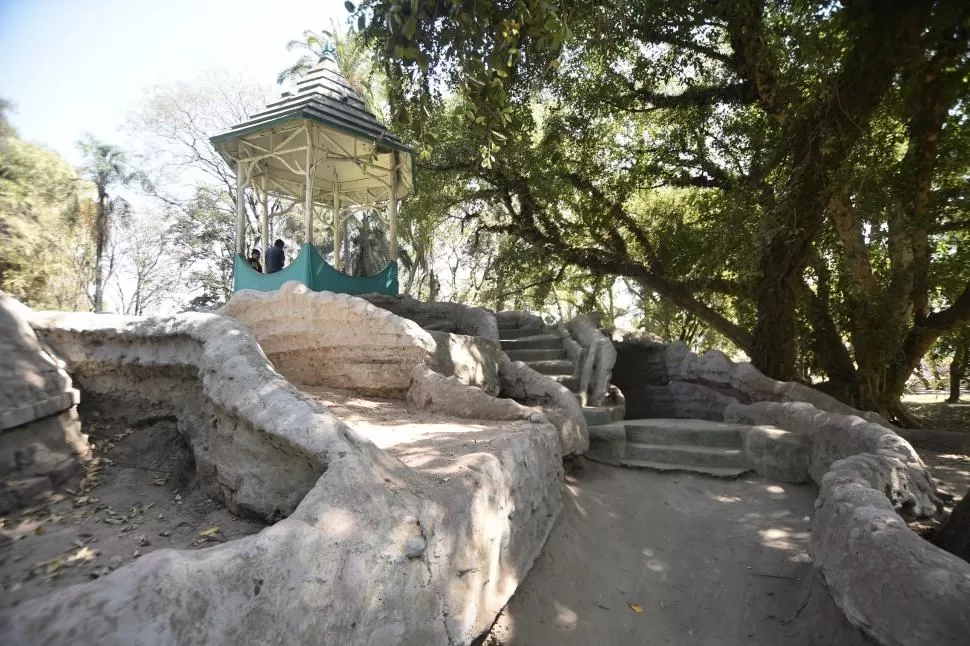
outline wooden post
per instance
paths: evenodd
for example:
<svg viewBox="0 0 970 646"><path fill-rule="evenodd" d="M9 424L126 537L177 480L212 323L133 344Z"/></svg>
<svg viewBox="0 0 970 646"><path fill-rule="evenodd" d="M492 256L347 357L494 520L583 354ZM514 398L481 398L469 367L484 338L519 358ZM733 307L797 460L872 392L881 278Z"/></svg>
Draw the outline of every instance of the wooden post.
<svg viewBox="0 0 970 646"><path fill-rule="evenodd" d="M333 226L334 248L334 268L339 270L340 266L341 233L340 204L339 192L336 182L334 186L333 203Z"/></svg>
<svg viewBox="0 0 970 646"><path fill-rule="evenodd" d="M313 193L313 188L316 162L315 157L315 152L313 146L312 127L308 121L306 125L307 133L306 178L305 212L306 216L305 231L305 243L313 245L313 222L314 216Z"/></svg>
<svg viewBox="0 0 970 646"><path fill-rule="evenodd" d="M245 210L245 199L244 195L246 179L244 172L244 164L238 161L236 165L237 185L236 216L236 253L245 256L245 225L246 221Z"/></svg>
<svg viewBox="0 0 970 646"><path fill-rule="evenodd" d="M389 199L389 211L388 215L389 225L389 237L390 261L395 263L398 259L397 213L398 212L397 185L399 156L396 150L393 155L393 165L389 185L390 198Z"/></svg>
<svg viewBox="0 0 970 646"><path fill-rule="evenodd" d="M269 218L268 207L267 178L264 169L264 173L261 177L261 188L262 192L261 201L261 219L260 223L262 244L264 249L263 252L263 273L268 273L268 265L266 261L267 252L270 247L269 238L269 226L268 222Z"/></svg>

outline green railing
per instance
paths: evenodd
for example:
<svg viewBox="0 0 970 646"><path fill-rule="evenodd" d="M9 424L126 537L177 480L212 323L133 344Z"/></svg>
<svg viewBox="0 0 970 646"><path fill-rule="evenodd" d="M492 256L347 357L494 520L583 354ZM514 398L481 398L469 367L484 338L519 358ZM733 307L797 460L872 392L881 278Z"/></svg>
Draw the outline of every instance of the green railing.
<svg viewBox="0 0 970 646"><path fill-rule="evenodd" d="M233 292L248 289L260 291L274 291L279 289L283 283L294 280L302 283L314 291L327 291L355 295L374 293L397 295L399 290L396 262L392 261L380 272L375 276L363 277L348 276L340 272L327 263L312 245L304 244L296 258L280 272L265 274L254 271L243 256L236 254L234 261L234 273Z"/></svg>

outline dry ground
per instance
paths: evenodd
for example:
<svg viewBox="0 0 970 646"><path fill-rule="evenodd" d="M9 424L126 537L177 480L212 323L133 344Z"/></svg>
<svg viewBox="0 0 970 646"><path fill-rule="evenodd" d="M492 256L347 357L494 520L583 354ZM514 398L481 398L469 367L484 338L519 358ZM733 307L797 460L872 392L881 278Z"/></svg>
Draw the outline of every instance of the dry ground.
<svg viewBox="0 0 970 646"><path fill-rule="evenodd" d="M232 540L261 530L266 523L238 518L195 486L192 454L176 432L176 422L172 417L143 415L137 419L127 419L107 412L85 405L80 408L83 430L93 442L95 458L68 491L55 494L47 503L0 519L0 607L8 607L59 588L103 576L147 552L162 548L188 549L205 547L217 541Z"/></svg>
<svg viewBox="0 0 970 646"><path fill-rule="evenodd" d="M571 477L564 488L565 509L541 556L483 643L487 646L685 645L730 646L736 645L789 646L829 645L858 646L869 642L843 619L827 596L815 587L807 550L815 491L813 487L776 484L755 476L732 480L619 468L587 462L585 468Z"/></svg>

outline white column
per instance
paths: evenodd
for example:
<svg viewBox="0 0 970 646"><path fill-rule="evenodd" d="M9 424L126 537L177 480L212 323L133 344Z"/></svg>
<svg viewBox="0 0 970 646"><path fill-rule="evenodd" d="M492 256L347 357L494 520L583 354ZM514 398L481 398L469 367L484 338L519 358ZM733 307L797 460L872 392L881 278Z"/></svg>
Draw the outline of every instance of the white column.
<svg viewBox="0 0 970 646"><path fill-rule="evenodd" d="M237 184L236 217L236 252L241 255L245 255L245 231L246 225L245 202L244 194L246 182L244 167L243 162L237 162L236 166Z"/></svg>
<svg viewBox="0 0 970 646"><path fill-rule="evenodd" d="M315 156L316 154L313 145L312 128L308 122L306 126L307 132L306 179L305 212L306 216L305 229L305 243L309 244L313 244L313 221L314 217L313 194L313 188L316 163Z"/></svg>
<svg viewBox="0 0 970 646"><path fill-rule="evenodd" d="M399 158L396 150L393 156L394 161L389 186L390 193L388 218L389 224L389 237L390 261L395 262L398 260L397 216L398 212L397 186L398 168Z"/></svg>
<svg viewBox="0 0 970 646"><path fill-rule="evenodd" d="M267 274L268 268L266 261L266 253L270 246L269 239L269 223L267 181L267 177L264 169L264 173L261 177L261 188L262 192L261 199L261 216L260 221L261 237L263 248L263 272Z"/></svg>
<svg viewBox="0 0 970 646"><path fill-rule="evenodd" d="M336 183L333 195L333 218L334 256L334 267L339 270L340 267L341 233L340 204L339 192Z"/></svg>

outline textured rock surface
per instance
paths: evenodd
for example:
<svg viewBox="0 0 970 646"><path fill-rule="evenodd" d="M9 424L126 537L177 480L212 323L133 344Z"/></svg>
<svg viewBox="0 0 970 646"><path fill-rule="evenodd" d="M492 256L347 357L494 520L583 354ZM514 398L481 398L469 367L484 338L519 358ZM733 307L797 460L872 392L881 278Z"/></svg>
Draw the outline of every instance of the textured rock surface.
<svg viewBox="0 0 970 646"><path fill-rule="evenodd" d="M292 382L313 385L349 388L362 393L380 396L404 396L410 384L410 375L416 365L432 363L437 347L430 335L414 322L394 315L359 298L327 292L313 292L294 280L275 292L240 291L234 294L227 306L228 315L240 320L252 331L263 350L280 372Z"/></svg>
<svg viewBox="0 0 970 646"><path fill-rule="evenodd" d="M906 480L911 472L901 460L884 455L862 454L838 461L824 477L816 506L811 551L815 567L822 575L836 603L850 620L884 646L913 646L919 644L957 646L966 644L970 633L970 564L933 546L913 532L898 515L884 492L886 486Z"/></svg>
<svg viewBox="0 0 970 646"><path fill-rule="evenodd" d="M749 466L764 477L782 482L799 484L811 481L809 470L811 451L811 442L808 436L772 426L753 426L746 429L743 435L743 449Z"/></svg>
<svg viewBox="0 0 970 646"><path fill-rule="evenodd" d="M258 345L243 325L228 317L190 313L156 319L87 314L41 313L33 313L30 324L62 357L87 397L103 395L138 408L148 408L179 418L179 431L187 438L194 454L199 481L208 494L235 512L266 517L275 514L289 514L328 466L329 448L319 433L309 434L307 428L337 423L323 411L296 405L302 395L270 367Z"/></svg>
<svg viewBox="0 0 970 646"><path fill-rule="evenodd" d="M565 323L570 334L583 348L583 356L580 371L579 369L579 391L582 405L601 406L608 392L613 367L616 361L617 353L611 341L599 329L599 316L591 314L582 314Z"/></svg>
<svg viewBox="0 0 970 646"><path fill-rule="evenodd" d="M493 315L498 325L504 328L510 328L520 330L527 330L532 331L538 334L545 331L546 326L541 317L528 312L510 311L496 312Z"/></svg>
<svg viewBox="0 0 970 646"><path fill-rule="evenodd" d="M416 366L412 375L412 381L407 397L409 401L421 408L436 412L448 413L462 418L508 420L529 419L536 415L544 422L546 418L539 409L524 406L511 399L499 399L487 394L482 390L465 384L453 376L445 376L425 366Z"/></svg>
<svg viewBox="0 0 970 646"><path fill-rule="evenodd" d="M542 406L546 415L558 430L563 456L580 455L589 449L589 434L581 408L574 395L566 388L548 377L537 372L522 362L513 362L503 353L499 369L502 396L513 398L530 406Z"/></svg>
<svg viewBox="0 0 970 646"><path fill-rule="evenodd" d="M690 416L677 412L683 410L697 410L702 418L717 421L723 421L724 407L733 402L744 404L762 401L810 403L821 411L844 415L856 415L871 422L888 426L888 422L878 414L854 409L821 392L798 383L777 381L764 376L748 362L735 363L718 351L710 351L701 355L694 354L682 343L663 344L648 340L633 340L616 343L617 357L612 381L626 393L628 401L627 418L662 416ZM650 401L658 397L668 414L655 415L652 409L658 407ZM702 404L705 399L715 400L717 405Z"/></svg>
<svg viewBox="0 0 970 646"><path fill-rule="evenodd" d="M201 469L211 468L213 493L243 509L263 511L299 503L288 517L254 536L194 553L158 549L104 578L62 590L0 614L0 642L60 644L320 644L466 644L490 625L535 559L560 509L561 451L557 430L542 420L514 423L504 430L473 436L478 427L443 426L439 437L410 439L405 453L414 457L412 468L386 454L276 373L244 325L217 315L187 314L156 320L92 315L34 314L30 322L64 354L81 387L169 407L190 439Z"/></svg>
<svg viewBox="0 0 970 646"><path fill-rule="evenodd" d="M90 450L86 438L82 433L75 409L80 396L61 364L39 341L27 322L31 311L14 299L0 293L0 513L34 504L76 472L82 462L90 458Z"/></svg>
<svg viewBox="0 0 970 646"><path fill-rule="evenodd" d="M812 478L820 487L811 541L814 565L835 602L849 620L882 645L966 644L970 632L970 565L921 539L902 519L933 515L941 505L934 480L913 448L879 414L854 410L829 396L803 385L773 381L747 363L734 363L718 351L695 356L684 345L637 341L620 343L614 380L627 394L628 417L653 416L693 417L751 425L744 435L745 456L750 465L765 476L795 483Z"/></svg>
<svg viewBox="0 0 970 646"><path fill-rule="evenodd" d="M429 332L436 345L433 365L436 370L445 376L454 376L462 383L479 388L489 395L498 395L500 388L498 373L501 348L498 342L485 337L453 334L441 332Z"/></svg>
<svg viewBox="0 0 970 646"><path fill-rule="evenodd" d="M418 301L407 296L392 296L376 294L370 294L359 297L378 307L392 312L396 315L413 321L425 329L498 340L498 330L495 317L489 310L450 302L433 302L429 303Z"/></svg>

